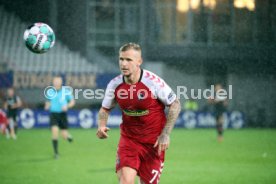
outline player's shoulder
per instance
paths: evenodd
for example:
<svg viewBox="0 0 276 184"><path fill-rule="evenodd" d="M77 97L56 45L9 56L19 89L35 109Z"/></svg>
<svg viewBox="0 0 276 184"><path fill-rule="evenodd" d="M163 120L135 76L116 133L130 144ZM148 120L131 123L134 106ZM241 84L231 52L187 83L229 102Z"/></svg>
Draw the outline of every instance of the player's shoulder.
<svg viewBox="0 0 276 184"><path fill-rule="evenodd" d="M110 88L114 89L118 87L119 85L123 83L123 75L121 74L115 77L111 80L110 81L108 84L108 88Z"/></svg>
<svg viewBox="0 0 276 184"><path fill-rule="evenodd" d="M5 113L1 108L0 110L0 115L5 116L6 114Z"/></svg>
<svg viewBox="0 0 276 184"><path fill-rule="evenodd" d="M143 76L141 81L145 84L150 86L154 86L158 88L162 88L165 87L166 84L164 80L156 74L148 70L143 69Z"/></svg>
<svg viewBox="0 0 276 184"><path fill-rule="evenodd" d="M63 93L65 92L66 94L70 94L74 91L71 90L74 90L70 87L66 86L62 86L62 90L61 88L60 92Z"/></svg>

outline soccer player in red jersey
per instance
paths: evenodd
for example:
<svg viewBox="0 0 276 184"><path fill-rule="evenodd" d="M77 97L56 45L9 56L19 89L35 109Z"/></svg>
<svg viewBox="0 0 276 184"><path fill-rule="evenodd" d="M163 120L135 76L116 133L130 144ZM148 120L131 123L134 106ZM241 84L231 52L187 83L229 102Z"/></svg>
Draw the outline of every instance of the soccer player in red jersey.
<svg viewBox="0 0 276 184"><path fill-rule="evenodd" d="M3 112L0 108L0 124L1 132L4 136L5 134L8 139L9 137L9 133L8 128L7 128L9 124L8 119L5 113L6 112Z"/></svg>
<svg viewBox="0 0 276 184"><path fill-rule="evenodd" d="M120 140L118 145L116 165L116 171L120 184L135 184L135 176L139 175L141 184L158 184L164 163L165 150L169 147L170 141L170 135L180 111L180 103L172 89L158 76L151 72L140 68L142 61L142 55L140 45L133 43L128 43L121 47L119 53L119 66L122 74L116 77L109 82L98 116L98 127L97 136L102 139L108 138L107 130L108 132L107 122L110 111L117 103L122 111L122 122L120 126L121 132ZM168 107L167 118L164 111L166 106Z"/></svg>

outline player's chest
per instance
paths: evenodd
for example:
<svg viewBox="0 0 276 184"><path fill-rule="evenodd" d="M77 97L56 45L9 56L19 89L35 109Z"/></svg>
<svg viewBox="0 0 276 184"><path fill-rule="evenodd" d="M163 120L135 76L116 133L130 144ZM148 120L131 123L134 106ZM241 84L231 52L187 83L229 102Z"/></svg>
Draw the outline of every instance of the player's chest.
<svg viewBox="0 0 276 184"><path fill-rule="evenodd" d="M8 104L11 105L15 104L16 103L15 98L8 98L7 101Z"/></svg>
<svg viewBox="0 0 276 184"><path fill-rule="evenodd" d="M122 109L136 110L139 109L146 109L153 104L155 99L156 100L151 92L146 86L141 83L139 83L135 85L129 85L125 84L120 86L120 87L115 90L115 97L117 102Z"/></svg>

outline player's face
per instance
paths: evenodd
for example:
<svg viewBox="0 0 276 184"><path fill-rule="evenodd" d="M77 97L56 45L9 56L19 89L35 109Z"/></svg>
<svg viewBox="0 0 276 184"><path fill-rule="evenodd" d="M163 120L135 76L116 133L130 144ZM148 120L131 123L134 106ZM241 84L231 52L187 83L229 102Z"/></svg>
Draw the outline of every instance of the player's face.
<svg viewBox="0 0 276 184"><path fill-rule="evenodd" d="M216 85L215 86L215 91L221 90L222 89L222 85L218 84Z"/></svg>
<svg viewBox="0 0 276 184"><path fill-rule="evenodd" d="M120 52L119 57L119 63L121 72L124 76L128 77L135 74L139 71L140 66L142 63L142 61L141 52L131 49L126 51Z"/></svg>
<svg viewBox="0 0 276 184"><path fill-rule="evenodd" d="M60 89L62 85L62 78L58 77L55 77L53 80L53 85L56 89Z"/></svg>
<svg viewBox="0 0 276 184"><path fill-rule="evenodd" d="M10 96L13 96L14 94L14 90L12 89L8 89L7 93L9 97Z"/></svg>

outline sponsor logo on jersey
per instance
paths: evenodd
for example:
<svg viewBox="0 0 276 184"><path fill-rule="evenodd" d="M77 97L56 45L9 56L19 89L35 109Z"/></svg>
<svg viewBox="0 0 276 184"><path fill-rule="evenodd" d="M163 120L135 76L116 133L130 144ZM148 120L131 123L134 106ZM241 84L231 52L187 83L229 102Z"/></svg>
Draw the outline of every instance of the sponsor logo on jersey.
<svg viewBox="0 0 276 184"><path fill-rule="evenodd" d="M125 109L123 110L124 114L125 114L129 116L143 116L149 114L149 110L131 110Z"/></svg>
<svg viewBox="0 0 276 184"><path fill-rule="evenodd" d="M168 96L168 100L171 101L174 96L175 95L173 91L172 90Z"/></svg>

